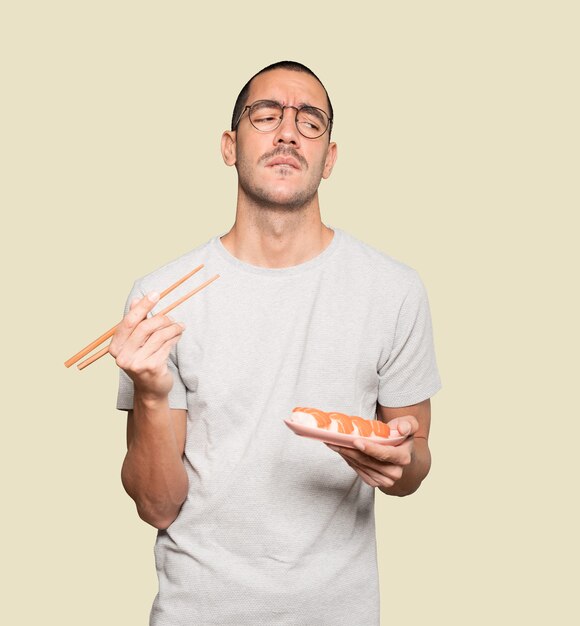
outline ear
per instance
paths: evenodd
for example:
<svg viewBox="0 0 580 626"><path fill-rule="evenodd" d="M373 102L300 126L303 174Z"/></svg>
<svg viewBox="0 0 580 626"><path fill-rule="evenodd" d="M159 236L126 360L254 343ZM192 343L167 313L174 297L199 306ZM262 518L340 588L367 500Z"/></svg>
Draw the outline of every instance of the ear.
<svg viewBox="0 0 580 626"><path fill-rule="evenodd" d="M322 176L325 180L329 177L331 173L337 158L337 146L335 142L330 142L328 149Z"/></svg>
<svg viewBox="0 0 580 626"><path fill-rule="evenodd" d="M236 131L226 131L222 134L221 143L221 150L223 159L226 165L231 166L235 164L237 159L236 150Z"/></svg>

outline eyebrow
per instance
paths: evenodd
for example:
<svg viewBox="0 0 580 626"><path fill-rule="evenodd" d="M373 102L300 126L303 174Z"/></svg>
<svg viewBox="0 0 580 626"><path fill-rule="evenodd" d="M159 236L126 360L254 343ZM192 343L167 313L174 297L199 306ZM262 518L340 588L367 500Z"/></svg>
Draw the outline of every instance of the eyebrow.
<svg viewBox="0 0 580 626"><path fill-rule="evenodd" d="M312 103L302 101L302 102L297 103L296 106L298 108L308 107L321 110L323 111L328 115L329 115L324 108L311 104ZM283 106L281 102L275 98L265 98L261 100L272 102L273 102L282 106Z"/></svg>

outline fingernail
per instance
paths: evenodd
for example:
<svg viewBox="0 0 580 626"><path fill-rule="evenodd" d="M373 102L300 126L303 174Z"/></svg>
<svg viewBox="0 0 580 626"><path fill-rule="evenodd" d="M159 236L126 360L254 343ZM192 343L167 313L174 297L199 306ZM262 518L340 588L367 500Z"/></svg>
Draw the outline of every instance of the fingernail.
<svg viewBox="0 0 580 626"><path fill-rule="evenodd" d="M180 322L179 323L179 324L184 331L186 329L186 325L184 323Z"/></svg>
<svg viewBox="0 0 580 626"><path fill-rule="evenodd" d="M354 446L361 451L364 451L365 449L365 444L360 440L355 440L353 443Z"/></svg>
<svg viewBox="0 0 580 626"><path fill-rule="evenodd" d="M154 303L158 302L160 297L159 293L152 291L147 296L147 297L149 300L149 301Z"/></svg>

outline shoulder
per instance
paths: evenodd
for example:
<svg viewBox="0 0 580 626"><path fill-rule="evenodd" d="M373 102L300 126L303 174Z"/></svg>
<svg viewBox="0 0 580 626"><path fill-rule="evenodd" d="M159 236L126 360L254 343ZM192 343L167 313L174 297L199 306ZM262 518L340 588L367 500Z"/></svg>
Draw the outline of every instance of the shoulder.
<svg viewBox="0 0 580 626"><path fill-rule="evenodd" d="M211 248L215 238L213 238L208 241L176 258L166 263L157 269L144 275L136 280L134 288L138 288L140 292L144 294L153 291L161 292L173 283L200 265L207 266L211 256ZM203 267L199 272L200 282L206 278L207 271L207 267ZM185 285L190 285L189 281L186 281Z"/></svg>
<svg viewBox="0 0 580 626"><path fill-rule="evenodd" d="M384 285L391 293L395 290L405 293L422 289L422 283L418 273L415 269L380 250L366 243L343 231L339 231L343 245L342 246L341 263L358 275L359 279L371 281L379 289Z"/></svg>

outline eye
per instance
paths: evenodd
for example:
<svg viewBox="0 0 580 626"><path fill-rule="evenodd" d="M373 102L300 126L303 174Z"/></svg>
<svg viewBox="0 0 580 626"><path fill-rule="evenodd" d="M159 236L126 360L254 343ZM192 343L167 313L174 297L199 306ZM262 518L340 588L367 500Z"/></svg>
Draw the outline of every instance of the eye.
<svg viewBox="0 0 580 626"><path fill-rule="evenodd" d="M267 122L275 119L277 118L273 115L263 114L259 115L254 115L253 120L257 122Z"/></svg>
<svg viewBox="0 0 580 626"><path fill-rule="evenodd" d="M281 116L281 108L277 103L270 101L260 101L255 103L250 110L250 118L252 123L256 126L262 128L267 128L277 124Z"/></svg>
<svg viewBox="0 0 580 626"><path fill-rule="evenodd" d="M303 126L307 127L312 130L319 130L320 126L314 122L307 120L302 120L298 122Z"/></svg>
<svg viewBox="0 0 580 626"><path fill-rule="evenodd" d="M321 132L326 128L327 124L326 120L322 112L313 107L305 107L300 110L297 121L304 128L314 132Z"/></svg>

